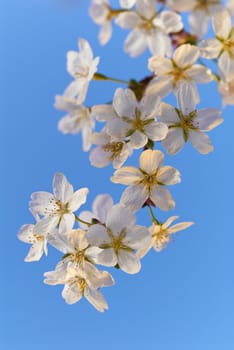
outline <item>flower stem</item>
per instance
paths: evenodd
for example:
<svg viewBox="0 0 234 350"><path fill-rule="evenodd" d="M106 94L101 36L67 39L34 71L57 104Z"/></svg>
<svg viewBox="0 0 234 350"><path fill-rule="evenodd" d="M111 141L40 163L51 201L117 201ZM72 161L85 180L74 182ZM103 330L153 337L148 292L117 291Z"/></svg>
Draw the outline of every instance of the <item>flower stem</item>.
<svg viewBox="0 0 234 350"><path fill-rule="evenodd" d="M128 85L129 83L129 81L127 81L120 79L109 77L106 76L100 73L95 73L93 77L94 80L106 80L119 83L126 84Z"/></svg>
<svg viewBox="0 0 234 350"><path fill-rule="evenodd" d="M155 217L152 210L151 206L148 206L149 211L151 219L153 224L155 224L159 225L159 222Z"/></svg>
<svg viewBox="0 0 234 350"><path fill-rule="evenodd" d="M80 222L88 226L92 226L92 223L87 222L81 219L77 216L75 214L75 217L76 221Z"/></svg>

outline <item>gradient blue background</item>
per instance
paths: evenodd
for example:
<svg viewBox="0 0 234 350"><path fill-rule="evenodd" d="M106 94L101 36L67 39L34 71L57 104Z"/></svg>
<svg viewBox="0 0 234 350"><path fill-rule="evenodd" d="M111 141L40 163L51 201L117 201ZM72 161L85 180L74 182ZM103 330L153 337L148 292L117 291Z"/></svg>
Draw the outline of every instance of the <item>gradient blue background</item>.
<svg viewBox="0 0 234 350"><path fill-rule="evenodd" d="M0 145L1 159L1 231L0 348L4 350L79 349L104 349L215 350L232 350L234 346L234 319L233 246L234 242L233 229L233 135L234 123L233 108L226 108L223 113L225 123L209 134L215 146L215 152L207 156L200 155L189 145L175 157L166 157L165 163L177 167L182 173L182 183L170 188L177 204L175 210L168 213L161 213L157 216L163 220L172 215L179 215L181 221L195 221L196 225L178 235L165 251L157 254L153 251L143 260L141 272L133 277L115 269L113 273L117 285L103 290L109 304L109 310L102 315L84 300L72 306L67 305L61 297L61 286L51 287L43 284L43 273L53 269L61 255L51 248L48 256L37 263L23 263L29 247L16 239L16 235L21 225L34 222L28 210L28 201L32 192L42 190L51 191L52 178L56 171L64 172L75 189L85 186L91 188L87 204L84 208L88 209L98 193L111 193L117 202L124 187L110 183L109 178L113 172L113 168L97 169L90 167L88 155L82 152L80 136L64 136L57 131L57 122L63 114L53 108L55 94L61 94L71 79L66 70L66 52L71 49L77 50L77 37L83 37L90 41L96 55L101 56L100 72L120 78L141 78L148 74L146 63L148 53L133 60L123 53L122 44L127 33L115 27L113 40L106 47L100 47L96 40L98 28L87 15L89 1L41 0L9 0L0 2L0 38L1 52L0 63L1 129ZM110 101L117 84L93 81L88 94L87 106ZM200 89L203 101L200 106L221 106L220 98L216 92L215 83ZM145 209L139 216L139 223L150 225L150 220ZM136 156L127 163L136 165Z"/></svg>

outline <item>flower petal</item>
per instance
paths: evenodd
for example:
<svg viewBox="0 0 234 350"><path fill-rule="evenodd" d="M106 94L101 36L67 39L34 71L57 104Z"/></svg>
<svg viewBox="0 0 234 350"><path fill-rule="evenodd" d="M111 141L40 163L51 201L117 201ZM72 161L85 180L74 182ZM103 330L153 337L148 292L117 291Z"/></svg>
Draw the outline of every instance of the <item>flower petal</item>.
<svg viewBox="0 0 234 350"><path fill-rule="evenodd" d="M166 150L169 155L172 155L178 153L183 147L185 142L184 137L183 129L179 127L175 127L169 129L166 139L163 140L162 143L163 146Z"/></svg>
<svg viewBox="0 0 234 350"><path fill-rule="evenodd" d="M180 172L176 169L170 166L162 166L164 167L160 167L157 174L157 178L158 182L159 182L166 185L172 185L180 182L181 181L180 176Z"/></svg>
<svg viewBox="0 0 234 350"><path fill-rule="evenodd" d="M127 185L131 185L139 183L143 178L143 175L138 168L127 166L129 167L123 167L115 171L113 176L111 177L111 181L115 183L119 183Z"/></svg>
<svg viewBox="0 0 234 350"><path fill-rule="evenodd" d="M141 264L139 258L135 255L132 253L128 252L125 250L120 250L118 256L118 262L120 269L129 274L135 274L139 272L141 268Z"/></svg>
<svg viewBox="0 0 234 350"><path fill-rule="evenodd" d="M146 150L141 153L139 162L140 168L141 169L148 174L151 174L155 172L161 165L164 159L164 155L161 151L157 150L153 150L147 149L149 150Z"/></svg>
<svg viewBox="0 0 234 350"><path fill-rule="evenodd" d="M189 140L194 147L202 154L206 154L212 152L214 148L209 138L205 133L197 131L192 131L192 129L189 133Z"/></svg>
<svg viewBox="0 0 234 350"><path fill-rule="evenodd" d="M148 199L149 195L147 188L143 185L142 184L138 185L133 185L128 187L122 194L120 201L122 203L127 207L128 207L133 211L135 211L141 208L146 201Z"/></svg>
<svg viewBox="0 0 234 350"><path fill-rule="evenodd" d="M162 210L166 211L175 207L175 203L170 193L165 187L161 186L155 186L153 189L150 197L156 206L157 208L157 206Z"/></svg>

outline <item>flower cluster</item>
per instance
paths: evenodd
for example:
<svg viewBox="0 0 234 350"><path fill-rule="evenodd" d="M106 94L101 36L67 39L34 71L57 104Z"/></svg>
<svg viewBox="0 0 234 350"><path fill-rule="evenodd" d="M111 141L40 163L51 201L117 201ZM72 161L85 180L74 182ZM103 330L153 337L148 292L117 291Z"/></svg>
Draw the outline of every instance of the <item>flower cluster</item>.
<svg viewBox="0 0 234 350"><path fill-rule="evenodd" d="M217 89L221 95L223 105L234 105L234 26L232 22L233 8L233 1L229 0L226 5L220 0L193 0L188 2L169 0L119 0L119 8L113 8L109 0L92 0L89 13L95 23L100 26L99 41L103 46L111 39L113 23L130 31L124 44L124 50L132 57L136 57L148 49L149 57L146 65L151 73L139 81L132 79L128 81L108 77L98 71L99 57L95 57L89 42L84 39L78 39L78 51L69 51L67 55L67 70L73 79L62 95L57 95L55 99L55 108L68 112L58 123L59 130L65 134L69 133L73 134L82 133L83 151L90 151L89 158L92 166L102 168L110 164L115 169L110 179L113 183L127 186L121 195L119 202L115 204L109 194L98 195L93 203L91 211L80 211L80 207L86 203L89 188L81 188L75 191L63 173L56 173L53 180L53 194L48 192L33 192L29 206L35 220L34 224L23 225L17 234L20 240L31 245L25 261L30 262L40 260L44 253L48 254L48 244L61 253L61 258L54 270L45 273L45 283L51 285L64 284L62 295L68 304L72 304L84 297L100 312L109 308L100 288L114 285L114 279L109 272L99 268L117 268L128 274L137 274L141 268L141 259L153 248L158 252L166 248L171 239L171 235L192 226L193 222L183 222L170 226L178 217L173 215L165 221L159 220L160 210L165 211L174 209L176 203L167 187L177 184L181 181L180 171L169 165L163 165L165 154L158 148L162 146L168 155L176 155L189 141L200 154L207 154L215 149L207 133L222 123L221 110L211 107L201 108L197 107L201 100L198 84L217 83ZM109 80L122 84L115 91L109 103L102 101L98 105L88 106L84 105L91 80L105 81ZM151 224L147 226L137 224L136 213L144 207L148 208ZM125 165L131 155L140 151L138 166ZM164 98L171 94L175 95L177 106L166 103ZM204 35L208 32L210 21L214 32L214 38L204 39ZM184 11L188 14L188 29L184 23ZM102 122L102 127L95 130L95 126ZM213 65L209 65L209 60L213 60Z"/></svg>

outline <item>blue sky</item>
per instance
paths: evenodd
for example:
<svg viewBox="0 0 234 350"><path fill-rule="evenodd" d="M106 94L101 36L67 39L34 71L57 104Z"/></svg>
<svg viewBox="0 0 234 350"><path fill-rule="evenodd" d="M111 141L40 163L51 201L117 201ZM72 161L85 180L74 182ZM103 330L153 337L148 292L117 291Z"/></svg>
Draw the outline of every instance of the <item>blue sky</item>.
<svg viewBox="0 0 234 350"><path fill-rule="evenodd" d="M166 250L158 254L153 251L143 259L141 273L131 276L116 270L113 274L117 282L114 287L106 288L104 292L109 304L109 310L103 314L99 313L84 300L72 306L67 305L61 297L61 286L51 287L43 284L43 273L54 268L61 255L50 248L48 257L37 263L24 263L23 259L30 247L17 240L16 235L21 225L34 222L28 210L28 202L32 192L42 190L51 191L52 179L56 171L63 172L76 189L89 186L90 192L85 208L88 209L97 194L110 193L117 202L124 187L110 183L109 178L113 172L111 166L105 169L95 169L90 166L87 153L82 153L80 136L64 136L57 131L57 122L63 114L53 108L55 94L61 94L71 79L66 70L66 51L77 50L77 37L83 37L90 41L96 56L101 56L100 72L108 75L125 79L133 78L140 79L149 73L146 68L148 53L132 60L121 50L126 33L115 28L113 40L104 48L97 43L98 28L87 15L88 1L42 0L11 0L0 3L0 26L1 52L0 67L1 77L0 84L2 105L0 146L2 163L1 180L2 205L1 274L2 286L1 290L0 341L1 349L7 350L52 349L61 350L67 347L93 349L114 349L206 350L232 350L234 345L233 324L234 320L233 245L233 199L234 195L233 178L233 108L229 107L223 111L225 122L209 134L216 149L211 155L201 156L189 145L175 157L166 157L165 164L174 166L182 172L182 183L170 189L176 201L176 209L168 213L159 213L159 218L163 220L172 215L178 215L182 221L196 221L194 226L176 236L175 242L171 243ZM103 82L92 82L87 99L87 105L105 103L111 99L117 84ZM200 88L202 99L201 107L220 107L221 103L214 84ZM139 215L139 224L149 225L150 221L145 209ZM135 156L127 164L136 164Z"/></svg>

